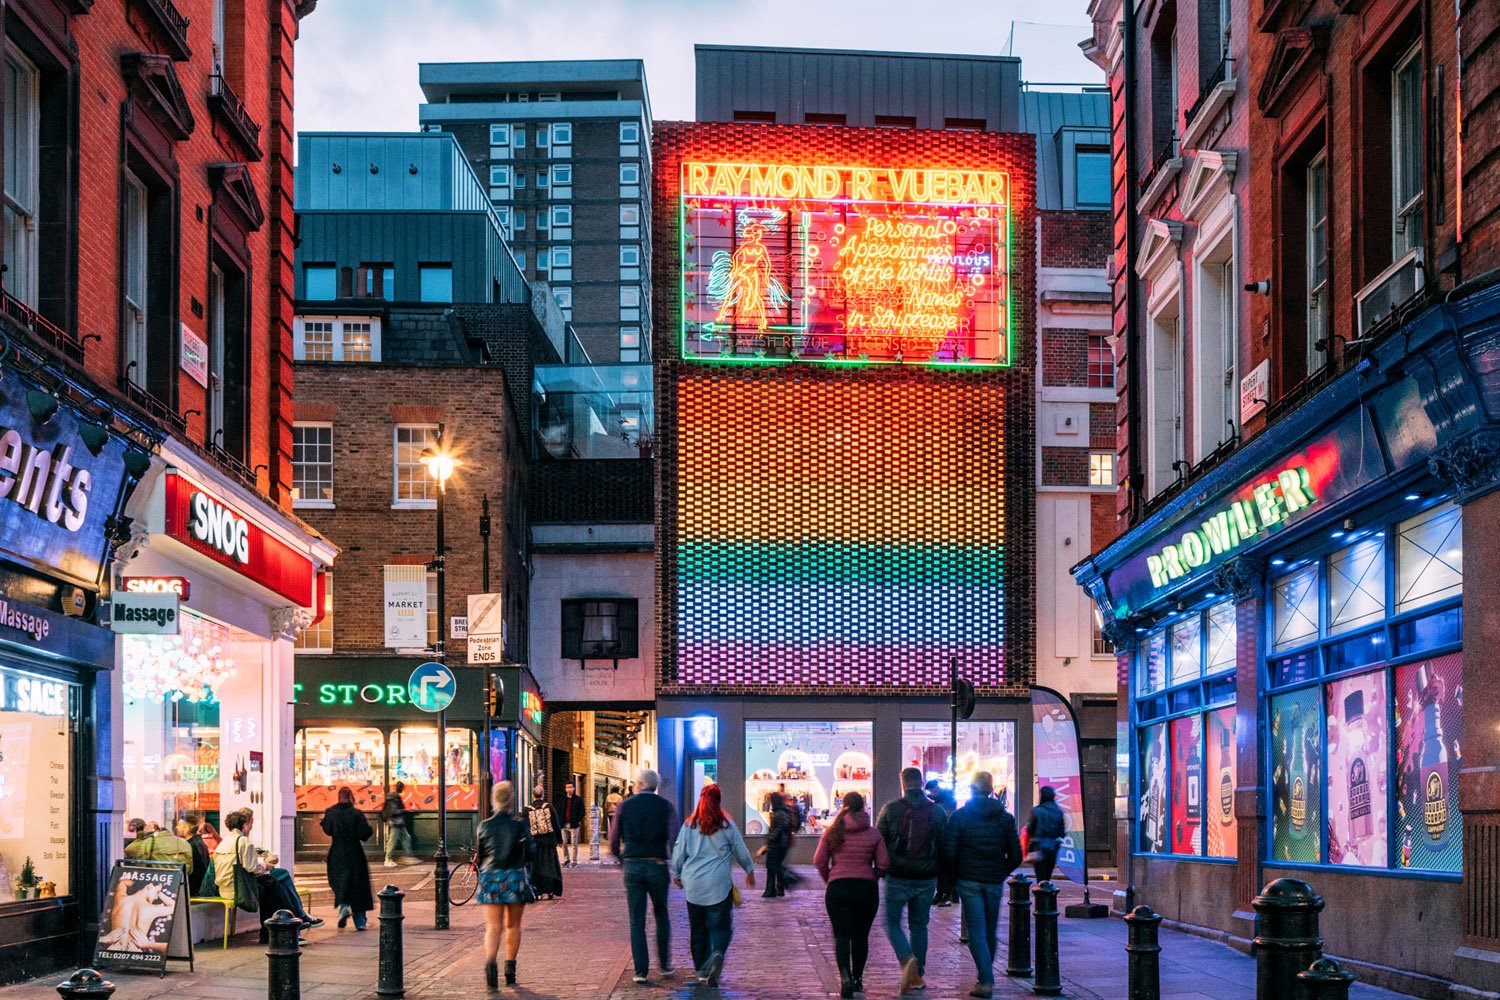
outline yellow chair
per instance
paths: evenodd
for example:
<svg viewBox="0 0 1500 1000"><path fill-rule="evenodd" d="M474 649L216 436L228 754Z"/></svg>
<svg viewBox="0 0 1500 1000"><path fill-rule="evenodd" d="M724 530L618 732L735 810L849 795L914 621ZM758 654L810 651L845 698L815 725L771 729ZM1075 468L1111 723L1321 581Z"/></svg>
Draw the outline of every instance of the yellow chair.
<svg viewBox="0 0 1500 1000"><path fill-rule="evenodd" d="M227 950L229 940L231 936L237 929L237 914L238 910L233 899L218 896L214 897L190 897L190 905L199 903L220 905L224 907L224 927L222 949Z"/></svg>

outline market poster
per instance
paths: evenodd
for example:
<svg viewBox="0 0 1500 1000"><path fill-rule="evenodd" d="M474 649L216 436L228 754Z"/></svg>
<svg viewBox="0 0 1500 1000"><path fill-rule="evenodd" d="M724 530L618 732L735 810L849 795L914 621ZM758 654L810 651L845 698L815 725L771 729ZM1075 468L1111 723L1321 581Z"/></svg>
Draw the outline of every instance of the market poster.
<svg viewBox="0 0 1500 1000"><path fill-rule="evenodd" d="M409 565L393 564L384 566L384 646L388 648L421 648L428 645L427 606L427 573L425 565Z"/></svg>
<svg viewBox="0 0 1500 1000"><path fill-rule="evenodd" d="M1327 791L1328 862L1334 864L1385 868L1388 864L1388 719L1390 714L1386 686L1386 670L1379 670L1328 684L1326 711L1328 758Z"/></svg>
<svg viewBox="0 0 1500 1000"><path fill-rule="evenodd" d="M1275 861L1317 863L1321 861L1322 797L1321 763L1322 757L1320 688L1310 688L1271 698L1272 828L1272 857Z"/></svg>
<svg viewBox="0 0 1500 1000"><path fill-rule="evenodd" d="M769 825L769 800L772 792L780 791L795 805L802 819L801 833L820 834L842 806L843 795L856 790L877 810L873 797L873 725L869 722L745 722L746 812L744 834L765 835Z"/></svg>
<svg viewBox="0 0 1500 1000"><path fill-rule="evenodd" d="M1400 868L1454 872L1462 871L1462 822L1459 810L1458 783L1463 732L1462 653L1455 653L1399 667L1395 671L1396 694L1397 826Z"/></svg>
<svg viewBox="0 0 1500 1000"><path fill-rule="evenodd" d="M1035 686L1032 693L1034 772L1037 787L1051 786L1056 794L1056 801L1067 821L1067 830L1057 855L1056 866L1070 881L1087 886L1083 795L1077 726L1070 708L1057 693Z"/></svg>
<svg viewBox="0 0 1500 1000"><path fill-rule="evenodd" d="M122 861L115 864L110 874L100 921L100 932L93 963L95 968L163 970L168 959L192 961L189 909L184 870L177 864Z"/></svg>
<svg viewBox="0 0 1500 1000"><path fill-rule="evenodd" d="M1175 854L1202 855L1203 799L1202 716L1195 714L1173 720L1170 724L1171 765L1170 770L1171 852Z"/></svg>
<svg viewBox="0 0 1500 1000"><path fill-rule="evenodd" d="M1141 797L1139 806L1140 850L1147 853L1165 853L1167 849L1167 818L1165 814L1167 791L1167 726L1163 723L1142 729L1141 762Z"/></svg>
<svg viewBox="0 0 1500 1000"><path fill-rule="evenodd" d="M1207 835L1207 855L1211 857L1237 858L1237 820L1234 808L1234 797L1237 780L1237 742L1235 736L1235 708L1227 707L1207 713L1206 764L1204 782L1204 825Z"/></svg>

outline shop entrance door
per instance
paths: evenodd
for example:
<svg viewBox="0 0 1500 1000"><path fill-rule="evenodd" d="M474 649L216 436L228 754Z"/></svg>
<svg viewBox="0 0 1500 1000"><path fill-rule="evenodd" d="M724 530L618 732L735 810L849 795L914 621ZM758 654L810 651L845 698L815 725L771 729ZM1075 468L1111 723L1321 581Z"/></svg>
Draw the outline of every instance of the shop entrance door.
<svg viewBox="0 0 1500 1000"><path fill-rule="evenodd" d="M1115 741L1083 740L1081 746L1082 779L1085 799L1085 831L1087 860L1090 870L1115 867L1115 825L1114 804L1115 780Z"/></svg>
<svg viewBox="0 0 1500 1000"><path fill-rule="evenodd" d="M686 799L681 805L685 816L695 808L702 790L708 783L717 783L717 758L714 754L690 756L686 762L686 773L683 787L687 794Z"/></svg>

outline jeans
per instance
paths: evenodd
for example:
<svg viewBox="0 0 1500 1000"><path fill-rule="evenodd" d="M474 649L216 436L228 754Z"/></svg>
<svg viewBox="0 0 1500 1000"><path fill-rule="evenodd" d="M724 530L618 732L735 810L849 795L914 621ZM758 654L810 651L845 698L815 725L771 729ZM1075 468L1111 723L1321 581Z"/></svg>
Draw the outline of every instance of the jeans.
<svg viewBox="0 0 1500 1000"><path fill-rule="evenodd" d="M993 963L996 957L999 915L1005 883L989 883L960 879L956 884L968 930L968 944L976 969L978 983L994 985Z"/></svg>
<svg viewBox="0 0 1500 1000"><path fill-rule="evenodd" d="M385 848L385 860L390 863L394 854L398 852L404 843L405 853L410 854L413 849L413 841L409 826L405 824L388 824Z"/></svg>
<svg viewBox="0 0 1500 1000"><path fill-rule="evenodd" d="M887 936L896 954L898 961L904 964L906 959L914 955L917 961L919 975L925 975L925 965L928 948L928 928L930 912L937 886L937 877L909 879L888 876L885 881L885 925ZM910 935L909 942L902 926L903 915L909 917Z"/></svg>
<svg viewBox="0 0 1500 1000"><path fill-rule="evenodd" d="M722 955L726 953L732 938L732 896L727 896L718 903L710 905L687 903L690 931L690 947L695 971L702 971L713 953Z"/></svg>
<svg viewBox="0 0 1500 1000"><path fill-rule="evenodd" d="M1055 869L1058 853L1057 848L1049 849L1037 849L1038 858L1033 865L1037 883L1050 880Z"/></svg>
<svg viewBox="0 0 1500 1000"><path fill-rule="evenodd" d="M669 877L666 861L625 858L622 863L628 905L632 956L635 974L645 976L649 969L649 957L645 925L647 901L649 897L655 920L657 951L661 969L672 969L670 942L670 918L667 908Z"/></svg>
<svg viewBox="0 0 1500 1000"><path fill-rule="evenodd" d="M879 906L879 893L877 883L872 879L842 878L828 882L825 894L825 906L829 916L835 940L836 961L841 974L861 979L868 956L868 936Z"/></svg>
<svg viewBox="0 0 1500 1000"><path fill-rule="evenodd" d="M783 894L785 890L785 860L788 853L788 845L768 845L766 856L766 886L763 895L772 896Z"/></svg>
<svg viewBox="0 0 1500 1000"><path fill-rule="evenodd" d="M571 862L576 865L578 858L578 848L580 837L580 828L564 826L562 830L562 847L563 859L565 863Z"/></svg>

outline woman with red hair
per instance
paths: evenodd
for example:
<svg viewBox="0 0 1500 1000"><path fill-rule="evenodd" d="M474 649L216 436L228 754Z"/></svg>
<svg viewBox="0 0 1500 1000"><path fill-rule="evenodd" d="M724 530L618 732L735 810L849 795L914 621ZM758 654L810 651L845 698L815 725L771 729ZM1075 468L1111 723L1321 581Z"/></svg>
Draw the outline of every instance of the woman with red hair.
<svg viewBox="0 0 1500 1000"><path fill-rule="evenodd" d="M735 904L731 863L737 863L745 870L747 889L755 886L754 862L739 832L723 809L719 785L709 784L703 788L695 810L686 821L673 850L671 869L675 883L684 890L689 914L691 952L699 983L711 987L716 987L732 935L732 909Z"/></svg>

